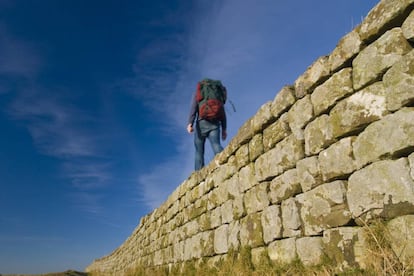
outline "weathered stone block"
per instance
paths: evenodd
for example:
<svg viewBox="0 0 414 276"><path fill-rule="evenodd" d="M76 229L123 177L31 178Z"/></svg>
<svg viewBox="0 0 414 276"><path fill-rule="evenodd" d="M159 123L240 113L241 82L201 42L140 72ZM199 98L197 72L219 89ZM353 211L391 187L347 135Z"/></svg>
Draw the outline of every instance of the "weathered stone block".
<svg viewBox="0 0 414 276"><path fill-rule="evenodd" d="M295 102L296 101L294 87L292 86L285 86L277 93L272 103L271 107L271 111L272 115L276 118L279 118L279 116L291 107Z"/></svg>
<svg viewBox="0 0 414 276"><path fill-rule="evenodd" d="M302 263L306 266L317 265L321 263L324 255L323 250L322 241L322 237L304 237L302 238L298 238L296 241L296 247L298 256Z"/></svg>
<svg viewBox="0 0 414 276"><path fill-rule="evenodd" d="M311 93L314 87L315 87L325 80L329 76L330 72L330 65L328 56L324 56L319 58L310 66L307 69L294 83L295 89L295 94L296 98L302 98L307 94Z"/></svg>
<svg viewBox="0 0 414 276"><path fill-rule="evenodd" d="M353 172L357 169L357 165L353 156L353 143L356 137L348 137L339 141L320 153L318 159L324 182L339 178L344 179Z"/></svg>
<svg viewBox="0 0 414 276"><path fill-rule="evenodd" d="M414 212L414 182L410 175L410 169L407 158L402 158L397 160L385 160L374 163L352 174L349 179L348 186L347 197L350 210L354 218L360 218L367 220L378 217L388 218L392 218Z"/></svg>
<svg viewBox="0 0 414 276"><path fill-rule="evenodd" d="M191 238L192 244L192 248L191 257L194 258L200 258L203 256L204 246L203 247L204 243L203 241L204 239L203 233L197 233ZM210 241L213 242L213 240Z"/></svg>
<svg viewBox="0 0 414 276"><path fill-rule="evenodd" d="M227 171L229 167L231 170L231 165L235 163L231 162L233 163L228 163L227 161L227 163L222 165L217 169L215 171L212 175L214 186L215 187L217 187L222 184L225 180L229 178L230 176L229 172ZM208 179L208 176L205 178ZM233 155L232 157L235 159ZM236 168L233 169L236 170Z"/></svg>
<svg viewBox="0 0 414 276"><path fill-rule="evenodd" d="M309 95L307 95L303 98L298 100L291 108L288 113L288 118L289 126L292 131L298 139L303 139L301 132L302 128L313 118L313 107Z"/></svg>
<svg viewBox="0 0 414 276"><path fill-rule="evenodd" d="M233 200L227 200L221 207L221 211L222 223L229 223L234 220L233 213L234 209L233 208Z"/></svg>
<svg viewBox="0 0 414 276"><path fill-rule="evenodd" d="M305 192L310 190L319 185L323 183L322 178L322 176L319 164L318 158L315 156L307 158L298 161L296 165L297 171L298 176L302 191Z"/></svg>
<svg viewBox="0 0 414 276"><path fill-rule="evenodd" d="M301 225L302 225L299 212L299 208L297 202L295 198L290 198L288 199L283 201L281 205L282 220L283 226L283 234L282 232L283 237L291 237L300 236L301 234Z"/></svg>
<svg viewBox="0 0 414 276"><path fill-rule="evenodd" d="M221 209L222 208L218 207L212 210L211 209L210 216L210 224L211 228L215 228L221 225L222 224L221 215Z"/></svg>
<svg viewBox="0 0 414 276"><path fill-rule="evenodd" d="M185 238L188 238L194 235L198 232L199 226L197 221L195 220L187 222L183 227L183 230L185 234Z"/></svg>
<svg viewBox="0 0 414 276"><path fill-rule="evenodd" d="M409 163L410 167L410 174L412 179L414 179L414 153L413 153L409 155L408 158Z"/></svg>
<svg viewBox="0 0 414 276"><path fill-rule="evenodd" d="M232 139L231 143L234 143L234 149L237 150L239 146L244 144L248 142L253 136L254 135L253 126L253 117L248 120L240 127L238 132L234 138Z"/></svg>
<svg viewBox="0 0 414 276"><path fill-rule="evenodd" d="M298 176L297 169L292 169L287 171L281 175L273 179L270 184L269 197L270 201L274 204L280 203L281 201L294 196L294 195L298 194L302 191L299 177Z"/></svg>
<svg viewBox="0 0 414 276"><path fill-rule="evenodd" d="M196 201L195 203L189 206L185 209L185 215L189 220L193 220L195 218L199 216L207 211L208 200L207 197L205 197L201 199Z"/></svg>
<svg viewBox="0 0 414 276"><path fill-rule="evenodd" d="M414 49L406 55L401 58L401 60L393 65L384 76L383 79L386 91L386 101L387 109L393 111L400 109L401 107L414 102Z"/></svg>
<svg viewBox="0 0 414 276"><path fill-rule="evenodd" d="M190 175L190 176L182 185L186 186L185 187L185 190L188 191L190 190L199 183L198 175L197 172L195 172Z"/></svg>
<svg viewBox="0 0 414 276"><path fill-rule="evenodd" d="M378 82L369 86L338 103L331 111L330 115L334 138L342 137L350 133L358 131L370 123L380 119L389 113L387 110L386 101L386 91L382 82Z"/></svg>
<svg viewBox="0 0 414 276"><path fill-rule="evenodd" d="M256 178L259 182L278 175L282 173L286 170L294 167L297 161L303 158L304 154L304 147L303 143L292 135L290 135L276 145L276 147L260 156L255 162L255 166Z"/></svg>
<svg viewBox="0 0 414 276"><path fill-rule="evenodd" d="M211 191L208 195L208 204L214 206L212 207L214 208L221 205L226 201L229 199L228 191L227 190L225 186L226 185L220 185ZM211 209L212 209L212 208L208 208Z"/></svg>
<svg viewBox="0 0 414 276"><path fill-rule="evenodd" d="M266 244L267 244L276 239L282 237L282 228L281 213L280 206L276 205L272 205L267 207L263 210L261 220L263 231L263 239L265 243Z"/></svg>
<svg viewBox="0 0 414 276"><path fill-rule="evenodd" d="M204 182L205 182L205 194L206 194L212 190L216 186L214 182L214 179L213 174L207 176Z"/></svg>
<svg viewBox="0 0 414 276"><path fill-rule="evenodd" d="M198 219L198 224L200 228L200 231L204 231L212 229L210 215L210 213L204 213L206 214L202 214ZM177 230L177 234L179 233ZM180 238L179 240L181 240Z"/></svg>
<svg viewBox="0 0 414 276"><path fill-rule="evenodd" d="M236 162L236 168L237 172L241 168L245 166L250 163L249 156L249 145L247 144L245 144L238 149L235 154Z"/></svg>
<svg viewBox="0 0 414 276"><path fill-rule="evenodd" d="M179 210L179 202L178 200L174 202L167 211L166 217L168 221L169 220L177 214Z"/></svg>
<svg viewBox="0 0 414 276"><path fill-rule="evenodd" d="M233 217L234 219L238 219L246 215L246 210L245 210L243 202L244 202L244 195L240 195L242 196L236 197L233 201Z"/></svg>
<svg viewBox="0 0 414 276"><path fill-rule="evenodd" d="M355 90L358 90L368 84L378 80L385 72L388 69L395 63L400 60L402 56L409 52L412 48L403 35L400 28L394 28L394 29L387 31L384 35L361 51L359 55L353 60L353 85Z"/></svg>
<svg viewBox="0 0 414 276"><path fill-rule="evenodd" d="M202 253L202 257L208 257L213 256L215 252L214 247L215 243L214 242L215 235L214 231L207 231L200 233L201 235L201 243Z"/></svg>
<svg viewBox="0 0 414 276"><path fill-rule="evenodd" d="M329 62L331 65L331 69L330 67L331 72L335 72L337 70L341 68L357 54L359 53L363 46L362 42L357 31L355 30L346 35L340 40L338 44L329 57Z"/></svg>
<svg viewBox="0 0 414 276"><path fill-rule="evenodd" d="M263 136L260 132L260 134L256 134L249 143L249 151L248 149L249 155L249 160L253 162L262 154L263 154L264 150L263 140Z"/></svg>
<svg viewBox="0 0 414 276"><path fill-rule="evenodd" d="M180 241L173 244L173 255L175 260L178 261L183 261L184 259L184 249L185 243L184 241Z"/></svg>
<svg viewBox="0 0 414 276"><path fill-rule="evenodd" d="M242 193L254 186L258 183L256 179L255 172L255 167L253 163L252 163L247 166L242 168L239 172L238 174L239 180L239 184L240 192Z"/></svg>
<svg viewBox="0 0 414 276"><path fill-rule="evenodd" d="M214 156L213 160L212 160L205 166L201 169L197 171L198 177L197 179L198 183L205 180L205 179L208 175L212 173L221 165L219 162L220 158L218 156ZM227 161L228 163L228 160Z"/></svg>
<svg viewBox="0 0 414 276"><path fill-rule="evenodd" d="M189 190L188 193L189 199L188 199L190 204L194 203L199 197L199 190L198 186L196 186L191 189L193 190Z"/></svg>
<svg viewBox="0 0 414 276"><path fill-rule="evenodd" d="M360 26L359 33L362 41L369 41L382 34L385 30L389 29L392 23L391 27L395 26L404 20L404 16L409 8L414 2L413 0L383 0L378 3L368 14L363 21Z"/></svg>
<svg viewBox="0 0 414 276"><path fill-rule="evenodd" d="M160 251L156 251L154 254L154 260L153 258L154 265L158 265L157 266L162 264L163 262L163 257L161 253L162 253L161 249Z"/></svg>
<svg viewBox="0 0 414 276"><path fill-rule="evenodd" d="M232 199L238 196L240 196L240 191L239 176L240 175L236 174L229 179L225 181L224 181L223 185L227 192L229 198Z"/></svg>
<svg viewBox="0 0 414 276"><path fill-rule="evenodd" d="M181 206L183 210L187 208L191 205L190 200L190 192L188 192L181 198L180 203L180 208ZM187 217L184 218L187 220Z"/></svg>
<svg viewBox="0 0 414 276"><path fill-rule="evenodd" d="M207 184L205 180L201 182L197 185L198 197L199 198L200 198L206 194L211 190L207 185Z"/></svg>
<svg viewBox="0 0 414 276"><path fill-rule="evenodd" d="M370 125L358 136L353 145L354 151L354 156L358 167L360 168L367 164L375 161L385 156L394 155L398 155L414 146L414 108L405 108L395 113L385 116L382 120L375 122Z"/></svg>
<svg viewBox="0 0 414 276"><path fill-rule="evenodd" d="M275 118L271 112L271 108L272 102L270 101L261 106L257 113L254 116L252 121L253 133L255 134L261 132L268 125L273 121L275 120Z"/></svg>
<svg viewBox="0 0 414 276"><path fill-rule="evenodd" d="M264 151L267 151L271 149L280 141L292 133L289 127L288 121L288 117L287 113L284 113L278 120L266 128L263 132L263 141Z"/></svg>
<svg viewBox="0 0 414 276"><path fill-rule="evenodd" d="M390 221L387 226L391 239L391 245L393 250L403 264L407 269L413 269L414 267L414 215L408 215L396 218Z"/></svg>
<svg viewBox="0 0 414 276"><path fill-rule="evenodd" d="M324 253L341 269L346 269L352 267L361 267L366 268L365 264L369 258L369 249L368 245L365 241L364 235L365 235L363 228L359 227L339 227L337 228L325 230L323 234L323 245Z"/></svg>
<svg viewBox="0 0 414 276"><path fill-rule="evenodd" d="M227 146L219 153L215 155L214 159L214 163L217 163L217 165L221 165L226 163L231 155L234 154L235 150L237 150L238 146L236 143L236 137L232 138L234 139L231 139Z"/></svg>
<svg viewBox="0 0 414 276"><path fill-rule="evenodd" d="M414 11L412 11L408 17L404 22L401 27L403 32L403 34L406 38L407 40L414 41Z"/></svg>
<svg viewBox="0 0 414 276"><path fill-rule="evenodd" d="M202 235L200 232L199 234L192 236L192 237L185 240L184 249L184 260L189 260L193 258L199 258L202 256L201 239Z"/></svg>
<svg viewBox="0 0 414 276"><path fill-rule="evenodd" d="M214 251L216 254L220 254L227 253L229 248L228 245L228 224L224 224L216 229L214 232Z"/></svg>
<svg viewBox="0 0 414 276"><path fill-rule="evenodd" d="M240 231L240 222L238 221L234 221L230 223L228 229L228 245L229 249L238 249L240 246L240 237L239 239Z"/></svg>
<svg viewBox="0 0 414 276"><path fill-rule="evenodd" d="M268 253L270 260L276 263L277 264L288 264L296 260L297 256L296 249L296 238L289 238L285 239L279 240L273 242L269 244L268 249Z"/></svg>
<svg viewBox="0 0 414 276"><path fill-rule="evenodd" d="M257 185L251 189L246 192L244 198L244 204L246 208L247 214L253 213L262 210L269 205L269 197L267 192L269 184L268 182L264 182Z"/></svg>
<svg viewBox="0 0 414 276"><path fill-rule="evenodd" d="M163 256L163 260L164 260L163 264L170 263L174 261L173 256L173 248L174 247L170 246L166 248L162 251ZM132 262L133 258L130 254L130 257L129 257Z"/></svg>
<svg viewBox="0 0 414 276"><path fill-rule="evenodd" d="M240 228L240 240L241 246L249 246L254 248L264 245L263 236L263 231L261 223L261 213L254 213L247 216L241 219Z"/></svg>
<svg viewBox="0 0 414 276"><path fill-rule="evenodd" d="M333 129L331 121L329 115L324 114L318 117L307 125L304 132L305 144L305 152L307 156L319 153L322 150L331 144L335 142L333 134Z"/></svg>
<svg viewBox="0 0 414 276"><path fill-rule="evenodd" d="M316 116L326 112L330 108L339 100L354 92L352 85L352 68L345 68L335 74L321 85L315 88L315 89L311 95L311 102L314 108L314 112Z"/></svg>
<svg viewBox="0 0 414 276"><path fill-rule="evenodd" d="M345 193L346 194L346 181L335 181L333 182L321 185L312 190L299 195L296 198L300 206L300 212L303 223L305 235L316 235L322 233L323 230L344 225L351 220L351 214L346 203Z"/></svg>

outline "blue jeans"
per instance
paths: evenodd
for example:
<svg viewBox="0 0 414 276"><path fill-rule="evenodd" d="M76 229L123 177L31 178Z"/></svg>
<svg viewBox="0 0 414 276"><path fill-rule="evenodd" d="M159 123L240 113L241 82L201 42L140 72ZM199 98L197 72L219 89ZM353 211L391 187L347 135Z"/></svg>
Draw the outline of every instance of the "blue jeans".
<svg viewBox="0 0 414 276"><path fill-rule="evenodd" d="M220 123L215 123L209 122L205 120L201 120L196 123L195 139L194 142L196 151L195 156L195 170L201 169L204 165L204 155L205 143L206 137L210 141L214 154L220 153L223 149L220 143Z"/></svg>

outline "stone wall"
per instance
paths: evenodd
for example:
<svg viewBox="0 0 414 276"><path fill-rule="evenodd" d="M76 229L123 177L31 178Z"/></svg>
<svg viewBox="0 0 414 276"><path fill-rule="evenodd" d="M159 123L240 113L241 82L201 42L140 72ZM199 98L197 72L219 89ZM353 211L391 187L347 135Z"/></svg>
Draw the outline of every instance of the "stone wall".
<svg viewBox="0 0 414 276"><path fill-rule="evenodd" d="M106 275L120 275L137 265L150 266L178 265L188 260L204 258L212 263L224 257L231 248L237 250L245 246L252 247L252 261L266 253L272 261L288 263L298 258L306 265L318 264L325 255L336 261L339 266L364 266L367 255L362 226L376 218L384 218L394 240L391 246L404 264L414 257L414 14L414 0L382 0L356 29L342 38L331 54L317 59L292 85L280 89L274 100L263 105L254 116L245 123L226 148L208 166L193 174L177 188L161 206L143 218L131 236L111 254L94 261L86 271L98 271Z"/></svg>

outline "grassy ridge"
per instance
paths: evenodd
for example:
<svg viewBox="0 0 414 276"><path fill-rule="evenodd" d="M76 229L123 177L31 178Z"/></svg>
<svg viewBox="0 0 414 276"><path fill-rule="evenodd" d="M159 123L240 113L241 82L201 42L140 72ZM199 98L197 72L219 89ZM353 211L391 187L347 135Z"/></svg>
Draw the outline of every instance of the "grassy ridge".
<svg viewBox="0 0 414 276"><path fill-rule="evenodd" d="M87 276L91 274L89 274L84 272L80 272L72 270L69 270L64 272L60 272L41 274L0 274L0 276Z"/></svg>

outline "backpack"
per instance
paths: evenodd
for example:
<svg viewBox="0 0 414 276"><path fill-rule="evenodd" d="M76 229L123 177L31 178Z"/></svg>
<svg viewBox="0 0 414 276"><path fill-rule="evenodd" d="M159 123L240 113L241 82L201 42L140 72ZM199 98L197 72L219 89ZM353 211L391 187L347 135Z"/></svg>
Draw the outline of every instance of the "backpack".
<svg viewBox="0 0 414 276"><path fill-rule="evenodd" d="M199 113L199 118L211 121L219 121L224 119L225 117L224 105L227 98L227 94L226 89L219 80L205 79L197 83L196 99L198 103Z"/></svg>

